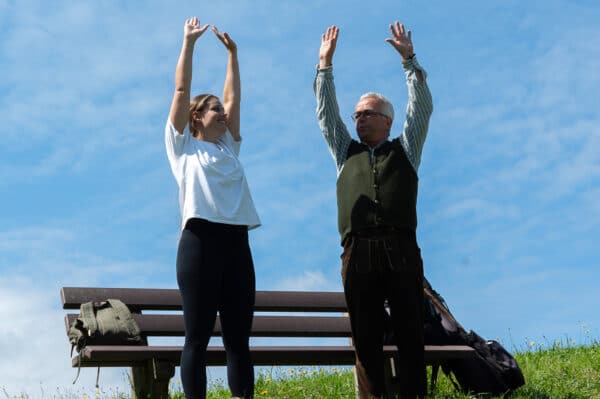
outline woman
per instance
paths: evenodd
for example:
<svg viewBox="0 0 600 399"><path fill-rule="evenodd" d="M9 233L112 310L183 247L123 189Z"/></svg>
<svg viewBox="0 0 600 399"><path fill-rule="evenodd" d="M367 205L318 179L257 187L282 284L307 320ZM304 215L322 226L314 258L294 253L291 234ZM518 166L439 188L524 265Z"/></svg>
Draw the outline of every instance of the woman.
<svg viewBox="0 0 600 399"><path fill-rule="evenodd" d="M254 374L249 352L249 335L251 327L255 294L255 282L253 262L248 242L248 230L260 224L238 155L241 142L240 131L240 80L236 45L227 33L221 33L213 25L212 30L228 51L228 62L222 104L217 96L205 93L190 100L193 49L196 41L207 29L208 25L200 26L199 20L194 17L185 21L183 43L175 74L175 91L165 131L166 149L172 171L179 186L179 198L182 220L182 230L177 257L177 279L183 302L183 312L186 335L181 361L181 379L186 399L206 398L206 349L219 311L223 340L227 355L228 382L233 397L251 398L253 394Z"/></svg>

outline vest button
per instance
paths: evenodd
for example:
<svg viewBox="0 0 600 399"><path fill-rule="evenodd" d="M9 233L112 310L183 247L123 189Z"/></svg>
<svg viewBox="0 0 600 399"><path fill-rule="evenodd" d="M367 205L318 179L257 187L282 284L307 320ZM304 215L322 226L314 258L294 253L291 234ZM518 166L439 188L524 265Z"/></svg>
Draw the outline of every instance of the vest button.
<svg viewBox="0 0 600 399"><path fill-rule="evenodd" d="M375 204L379 204L379 200L377 199L375 199L374 202Z"/></svg>

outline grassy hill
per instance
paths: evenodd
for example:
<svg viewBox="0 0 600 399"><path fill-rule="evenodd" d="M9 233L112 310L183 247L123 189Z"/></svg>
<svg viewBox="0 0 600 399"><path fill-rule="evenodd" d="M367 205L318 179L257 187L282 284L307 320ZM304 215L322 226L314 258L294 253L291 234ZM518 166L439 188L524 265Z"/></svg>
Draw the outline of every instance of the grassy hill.
<svg viewBox="0 0 600 399"><path fill-rule="evenodd" d="M573 346L559 342L548 345L538 345L532 342L528 349L514 354L526 378L526 385L514 392L510 399L600 399L600 343L583 346ZM256 382L255 398L300 399L315 398L326 399L354 398L354 385L352 373L349 369L326 369L300 368L290 369L274 368L271 372L259 375ZM474 397L463 393L458 393L442 373L438 379L438 387L435 395L428 397L434 399L464 399ZM212 384L209 399L220 399L230 397L228 390L224 388L221 381ZM172 399L183 399L183 394L177 390L172 394Z"/></svg>
<svg viewBox="0 0 600 399"><path fill-rule="evenodd" d="M528 343L525 348L513 352L525 376L526 385L513 393L510 399L600 399L600 342L588 340L586 345L576 346L573 340L541 344L533 342ZM290 399L354 399L354 380L351 368L274 368L257 376L255 390L255 398ZM128 399L130 394L109 389L97 391L91 394L84 392L51 392L41 396L62 399L70 398L95 399ZM475 397L456 391L448 379L440 372L436 393L431 395L427 399L469 399ZM232 397L222 381L213 381L210 386L209 399L222 399ZM28 393L10 394L0 385L0 398L13 399L26 399L33 396ZM172 386L171 399L185 399L180 384L176 383ZM501 398L488 396L484 399Z"/></svg>

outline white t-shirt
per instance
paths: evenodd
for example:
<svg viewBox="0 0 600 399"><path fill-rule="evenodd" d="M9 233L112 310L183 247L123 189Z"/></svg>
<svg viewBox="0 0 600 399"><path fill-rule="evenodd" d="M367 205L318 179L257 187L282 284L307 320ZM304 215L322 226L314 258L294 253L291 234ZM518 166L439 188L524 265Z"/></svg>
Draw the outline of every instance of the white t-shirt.
<svg viewBox="0 0 600 399"><path fill-rule="evenodd" d="M165 138L166 150L172 172L179 186L179 200L182 219L182 230L189 218L201 218L212 222L236 225L247 225L249 230L260 226L260 221L256 211L242 166L238 157L241 142L236 142L228 131L221 136L216 143L198 140L190 134L189 129L185 128L183 134L179 134L168 118L165 130Z"/></svg>

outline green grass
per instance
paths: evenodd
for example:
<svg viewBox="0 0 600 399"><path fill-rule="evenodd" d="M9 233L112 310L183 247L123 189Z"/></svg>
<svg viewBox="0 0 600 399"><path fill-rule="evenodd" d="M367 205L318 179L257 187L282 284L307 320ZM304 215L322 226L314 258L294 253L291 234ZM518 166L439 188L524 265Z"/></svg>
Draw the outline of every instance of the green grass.
<svg viewBox="0 0 600 399"><path fill-rule="evenodd" d="M600 343L583 346L575 346L558 342L548 345L538 345L531 342L530 347L514 354L525 376L526 385L514 392L510 399L600 399ZM312 398L329 399L354 398L354 384L352 371L345 369L334 369L299 368L293 369L274 368L269 372L260 374L256 380L255 391L255 398L300 399ZM436 393L427 397L433 399L462 399L473 398L473 396L456 391L448 379L440 372ZM211 383L208 399L228 398L231 396L221 380ZM174 391L171 399L183 399L183 393ZM486 399L501 398L501 396L487 396Z"/></svg>
<svg viewBox="0 0 600 399"><path fill-rule="evenodd" d="M526 385L514 392L510 399L600 399L600 342L583 339L589 344L577 346L574 340L568 339L562 341L541 343L530 342L521 349L512 350L525 376ZM350 368L274 368L260 374L256 377L255 398L300 399L333 399L354 398L354 385L353 374ZM51 391L41 392L41 398L64 399L129 399L129 392L101 389L88 394L82 386L69 391ZM427 397L431 399L466 399L475 397L456 391L448 379L440 371L436 393ZM223 381L213 380L209 385L208 399L222 399L232 397ZM39 397L38 393L28 393L10 394L0 384L0 399L28 399L32 397ZM180 383L175 381L171 387L171 399L184 399ZM501 398L489 396L485 399Z"/></svg>

